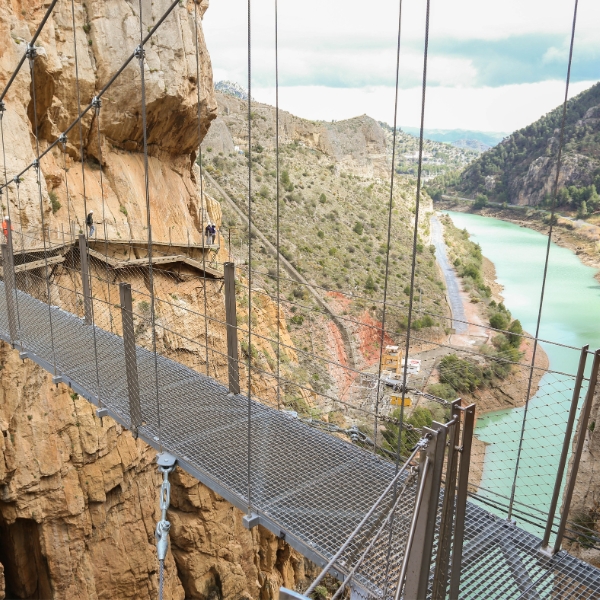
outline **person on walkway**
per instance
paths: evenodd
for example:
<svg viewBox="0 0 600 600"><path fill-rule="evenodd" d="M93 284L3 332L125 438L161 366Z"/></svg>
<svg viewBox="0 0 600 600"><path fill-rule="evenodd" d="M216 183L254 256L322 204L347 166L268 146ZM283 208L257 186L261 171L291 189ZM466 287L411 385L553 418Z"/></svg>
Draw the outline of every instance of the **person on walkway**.
<svg viewBox="0 0 600 600"><path fill-rule="evenodd" d="M215 244L216 234L216 226L217 225L213 224L211 226L211 245L213 245Z"/></svg>
<svg viewBox="0 0 600 600"><path fill-rule="evenodd" d="M208 222L205 229L206 243L207 245L211 245L211 233L212 235L211 224L209 223Z"/></svg>
<svg viewBox="0 0 600 600"><path fill-rule="evenodd" d="M11 231L14 231L14 227L13 227L9 216L7 216L3 219L2 224L2 230L6 241L8 241L8 238L9 226Z"/></svg>
<svg viewBox="0 0 600 600"><path fill-rule="evenodd" d="M88 229L88 237L92 237L94 235L95 229L93 217L93 209L92 211L91 209L86 218L86 225Z"/></svg>

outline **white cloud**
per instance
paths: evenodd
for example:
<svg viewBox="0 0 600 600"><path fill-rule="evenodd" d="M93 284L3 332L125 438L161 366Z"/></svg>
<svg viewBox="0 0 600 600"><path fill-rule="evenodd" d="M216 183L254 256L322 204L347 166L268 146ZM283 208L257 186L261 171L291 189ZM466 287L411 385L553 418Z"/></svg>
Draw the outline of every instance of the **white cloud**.
<svg viewBox="0 0 600 600"><path fill-rule="evenodd" d="M564 83L554 79L561 76L567 53L574 0L504 0L500 3L481 0L432 0L430 41L446 47L471 41L477 61L463 55L431 52L430 56L427 127L479 129L509 131L527 124L561 103ZM355 0L304 0L300 2L279 2L279 65L282 105L301 116L331 120L366 113L382 120L391 121L397 38L398 0L376 0L366 3ZM204 29L217 80L229 79L247 86L247 0L213 0L204 18ZM484 88L478 69L486 72L485 82L494 85L497 81L477 51L478 40L501 40L516 36L532 36L532 40L544 35L558 36L540 61L556 67L545 75L549 80L533 83L537 68L524 69L527 84ZM418 125L419 85L421 76L425 2L421 0L403 0L403 40L401 59L401 124ZM252 0L253 97L266 100L274 98L274 0ZM600 19L600 1L583 0L579 5L574 65L581 64L581 58L600 57L600 37L596 34ZM573 83L573 89L578 91L590 85L600 74L594 72L596 61L580 77L590 81Z"/></svg>
<svg viewBox="0 0 600 600"><path fill-rule="evenodd" d="M560 104L564 96L564 81L549 81L540 83L478 88L461 88L436 86L428 89L426 99L425 126L429 128L464 129L487 131L512 131L527 125ZM339 120L367 114L375 119L393 123L394 89L390 87L374 87L346 89L310 86L280 88L280 107L296 115L315 120ZM420 126L421 89L416 87L408 90L401 90L399 98L398 125ZM252 93L256 100L274 104L275 92L273 88L255 88ZM571 96L584 90L593 82L583 82L571 85Z"/></svg>

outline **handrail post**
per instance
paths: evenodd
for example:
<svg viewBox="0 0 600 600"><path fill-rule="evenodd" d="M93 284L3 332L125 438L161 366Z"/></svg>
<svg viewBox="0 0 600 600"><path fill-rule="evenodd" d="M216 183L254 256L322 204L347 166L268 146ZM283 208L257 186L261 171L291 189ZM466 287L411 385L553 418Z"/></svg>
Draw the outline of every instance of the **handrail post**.
<svg viewBox="0 0 600 600"><path fill-rule="evenodd" d="M92 325L92 314L91 299L90 286L89 269L87 247L86 239L84 234L80 234L79 237L80 264L84 299L84 320L86 325Z"/></svg>
<svg viewBox="0 0 600 600"><path fill-rule="evenodd" d="M566 462L571 444L571 438L579 401L589 347L589 345L585 345L581 350L579 365L574 386L570 409L567 422L561 455L557 472L553 494L547 520L546 527L541 545L541 550L546 554L552 554L551 550L548 546L555 514L562 484Z"/></svg>
<svg viewBox="0 0 600 600"><path fill-rule="evenodd" d="M448 583L450 552L455 509L456 484L458 468L458 449L457 442L460 437L461 413L460 408L461 402L459 398L452 403L452 421L449 425L448 455L441 522L432 595L432 600L445 600Z"/></svg>
<svg viewBox="0 0 600 600"><path fill-rule="evenodd" d="M7 243L2 244L3 276L4 281L7 307L7 312L10 340L13 348L18 336L17 321L17 313L15 303L16 288L14 266L14 257L12 249L12 233L10 229L11 225L9 222L8 227Z"/></svg>
<svg viewBox="0 0 600 600"><path fill-rule="evenodd" d="M132 434L137 438L137 433L138 427L142 425L142 416L137 365L137 358L133 317L131 285L123 282L119 284L121 308L123 337L124 347L126 372L128 392L130 421Z"/></svg>
<svg viewBox="0 0 600 600"><path fill-rule="evenodd" d="M450 590L450 598L454 600L459 598L460 581L462 566L462 558L468 489L468 483L472 443L475 421L475 404L471 404L464 409L463 431L460 451L461 453L457 493L451 573Z"/></svg>
<svg viewBox="0 0 600 600"><path fill-rule="evenodd" d="M224 263L225 298L227 333L228 374L229 390L231 394L240 394L238 349L237 320L235 290L235 264L231 262ZM207 345L209 340L206 340Z"/></svg>
<svg viewBox="0 0 600 600"><path fill-rule="evenodd" d="M559 551L565 531L571 503L586 435L587 426L591 411L600 365L600 348L594 352L594 358L586 397L580 415L577 439L570 472L565 491L559 527L553 549L553 554Z"/></svg>
<svg viewBox="0 0 600 600"><path fill-rule="evenodd" d="M423 427L423 432L430 435L427 447L422 454L422 466L426 460L431 464L427 470L422 499L415 525L414 536L411 548L407 549L409 553L406 571L406 579L403 597L413 599L426 597L430 571L437 513L443 468L447 430L447 426L434 422L430 428Z"/></svg>

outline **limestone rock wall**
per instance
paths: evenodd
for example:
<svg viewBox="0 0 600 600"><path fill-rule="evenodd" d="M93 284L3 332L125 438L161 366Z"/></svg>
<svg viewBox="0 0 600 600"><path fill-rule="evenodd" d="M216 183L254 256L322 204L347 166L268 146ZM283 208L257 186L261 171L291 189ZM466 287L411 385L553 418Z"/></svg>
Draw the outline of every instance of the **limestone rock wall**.
<svg viewBox="0 0 600 600"><path fill-rule="evenodd" d="M124 598L155 599L157 592L157 564L153 530L159 517L158 494L161 479L153 462L155 452L107 417L102 424L90 404L63 385L53 386L49 375L30 361L21 362L15 351L3 342L0 346L0 537L0 562L5 568L7 598L50 598L75 600ZM304 561L283 542L262 528L249 532L241 526L242 513L179 469L172 477L171 547L166 564L166 598L181 599L231 598L276 599L279 585L293 585L304 578Z"/></svg>
<svg viewBox="0 0 600 600"><path fill-rule="evenodd" d="M59 145L41 161L41 205L34 170L25 174L19 188L11 184L7 199L14 219L28 228L40 227L43 214L47 228L69 231L69 221L82 228L87 210L93 209L102 231L106 225L107 235L143 239L147 236L141 100L141 75L138 60L133 60L103 97L99 117L91 110L69 134L65 154ZM138 3L124 0L79 0L75 2L75 35L77 47L77 64L70 1L60 0L39 39L34 71L36 108L34 115L31 75L26 64L7 95L4 127L7 172L10 178L35 159L34 131L37 122L41 151L57 139L78 115L77 68L81 106L85 108L140 42ZM212 70L201 27L198 27L200 74L197 78L193 0L179 3L146 47L145 80L148 131L151 223L154 239L172 239L200 242L200 211L209 207L200 207L197 176L193 168L198 145L216 115L217 106L212 85ZM0 79L6 82L46 8L46 3L17 0L0 6ZM172 2L167 0L143 1L143 31L144 36ZM207 0L200 2L200 16L208 7ZM104 169L101 187L100 162Z"/></svg>
<svg viewBox="0 0 600 600"><path fill-rule="evenodd" d="M152 450L109 419L100 423L90 405L64 386L52 387L49 375L5 345L0 346L0 597L14 598L100 599L157 597L157 567L153 533L158 516L158 478ZM104 96L99 118L90 111L70 133L64 153L59 145L41 161L40 197L35 173L30 171L1 198L2 214L9 210L16 230L27 231L26 245L39 245L42 218L52 237L84 228L85 211L94 209L100 237L115 239L146 239L148 235L142 146L141 85L139 66L134 60ZM198 244L206 220L220 225L221 206L207 195L201 200L195 150L217 113L209 55L199 26L200 74L196 73L194 0L182 0L146 48L145 76L148 114L149 182L152 233L155 240ZM305 561L280 540L260 528L250 533L241 527L241 513L186 474L178 472L173 476L171 550L167 560L166 599L276 599L279 585L293 586L304 577ZM33 85L27 64L7 96L3 127L6 152L0 159L10 178L36 158L35 123L42 152L78 115L75 52L70 0L60 0L37 44L39 53L34 69L36 107L33 103ZM138 3L125 0L75 0L75 29L81 105L85 107L139 42ZM221 379L225 372L219 355L225 348L225 332L215 324L206 338L203 320L187 311L204 312L204 282L186 271L177 280L157 272L159 346L165 354L201 371L207 366L197 345L209 344L214 376ZM38 0L13 0L0 4L0 86L8 80L49 3ZM65 264L54 271L54 303L74 312L80 310L68 289L81 289L76 266ZM113 297L94 278L94 293L107 309L96 313L102 327L120 329L120 319ZM284 321L277 323L271 303L255 307L260 332L280 328L284 341L289 339ZM143 0L143 35L170 4L170 0ZM223 297L219 282L207 282L208 315L223 320ZM120 277L142 292L147 283L143 273L132 270ZM267 384L257 377L252 385L267 390ZM146 332L140 327L138 343L144 345ZM174 323L185 336L167 331ZM209 2L200 0L201 16ZM95 276L102 267L92 261Z"/></svg>

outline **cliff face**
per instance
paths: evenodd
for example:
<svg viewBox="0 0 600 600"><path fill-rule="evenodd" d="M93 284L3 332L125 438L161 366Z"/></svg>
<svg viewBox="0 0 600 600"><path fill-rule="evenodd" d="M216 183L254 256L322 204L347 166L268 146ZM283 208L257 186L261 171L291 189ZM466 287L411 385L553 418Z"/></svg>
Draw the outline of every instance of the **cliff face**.
<svg viewBox="0 0 600 600"><path fill-rule="evenodd" d="M61 385L53 387L50 376L31 361L21 362L17 353L4 343L0 348L0 431L0 562L4 565L8 598L102 599L122 598L151 599L157 595L157 566L154 531L159 515L158 490L161 479L153 462L155 452L107 417L102 424L89 403ZM173 484L169 517L172 523L170 551L166 563L166 598L189 599L222 598L273 598L282 583L291 586L304 578L304 560L277 538L261 528L249 532L241 526L242 513L179 469L171 478Z"/></svg>
<svg viewBox="0 0 600 600"><path fill-rule="evenodd" d="M52 386L49 376L31 362L21 363L16 352L4 345L0 346L0 596L6 597L74 599L155 598L157 593L157 563L154 541L160 479L153 463L155 452L109 419L99 422L89 404L63 386ZM2 197L3 213L9 206L15 227L33 235L23 245L39 245L42 214L47 228L57 232L83 229L86 210L94 209L100 237L115 239L147 239L139 64L132 61L104 97L98 121L92 111L82 120L83 161L78 126L70 132L65 154L59 145L41 161L41 210L35 173L31 170ZM197 79L194 37L194 2L181 1L146 48L146 67L151 221L154 241L200 242L203 222L221 223L220 204L206 195L202 204L195 152L217 110L210 62L200 27L200 75ZM250 598L271 599L282 582L291 587L304 577L304 561L283 542L260 528L248 533L241 525L241 513L183 472L173 474L171 548L166 564L166 599ZM35 66L36 115L28 67L19 74L6 99L7 109L3 120L8 177L18 173L35 158L35 120L42 152L78 115L71 2L60 1L40 38ZM202 281L184 268L176 279L163 272L155 272L159 351L202 372L207 366L201 346L211 347L211 375L223 379L226 375L221 355L226 349L225 330L212 324L206 338L204 320L183 309L203 313L205 284L209 316L223 320L224 307L220 281ZM87 105L139 42L137 3L121 0L75 0L75 30L82 107ZM0 5L0 82L6 82L46 9L46 3L15 0ZM61 265L53 272L53 303L78 314L82 309L67 290L81 287L76 263L71 270ZM117 287L106 288L93 276L93 295L109 309L96 312L99 326L119 332L120 318L115 303ZM279 329L284 343L290 343L284 320L278 323L273 305L266 300L254 309L259 334ZM144 2L144 35L171 2L167 0ZM130 269L119 278L141 291L148 284L143 272ZM140 346L151 343L148 328L136 329ZM92 275L102 275L103 266L92 261ZM252 381L259 391L268 388L259 376ZM172 324L187 336L174 335L168 328ZM144 298L134 296L134 303L143 310ZM209 4L204 0L199 5L202 15Z"/></svg>
<svg viewBox="0 0 600 600"><path fill-rule="evenodd" d="M197 242L201 239L198 230L200 206L197 190L197 177L192 167L200 137L205 134L217 110L212 84L212 71L201 28L198 32L200 47L200 78L197 83L194 35L194 2L188 1L175 8L146 48L145 72L149 153L151 222L155 239L176 239ZM85 160L81 165L80 128L71 129L64 158L60 145L42 160L42 204L47 227L69 231L69 221L75 221L81 229L85 220L84 199L88 210L92 209L109 237L143 239L147 237L142 145L141 80L138 60L133 60L104 96L99 117L100 136L94 111L89 111L82 121L81 135ZM81 102L84 108L140 42L137 4L118 0L98 1L75 2L77 54ZM60 1L37 43L39 55L35 62L35 82L38 128L42 151L62 133L77 116L75 48L70 3ZM32 136L34 122L31 79L26 65L7 95L4 132L7 151L6 163L9 176L18 172L35 158ZM0 74L5 82L46 8L40 4L17 1L0 7L0 37L3 41ZM31 170L23 177L18 200L14 184L8 194L12 212L27 228L39 227L41 216L35 173ZM145 7L143 28L144 36L171 2L158 0ZM104 167L104 203L100 180L99 161ZM59 201L60 209L50 203L50 192ZM203 14L209 3L203 0L199 12ZM200 132L197 125L198 111L201 116ZM198 85L200 89L200 107L198 103Z"/></svg>

